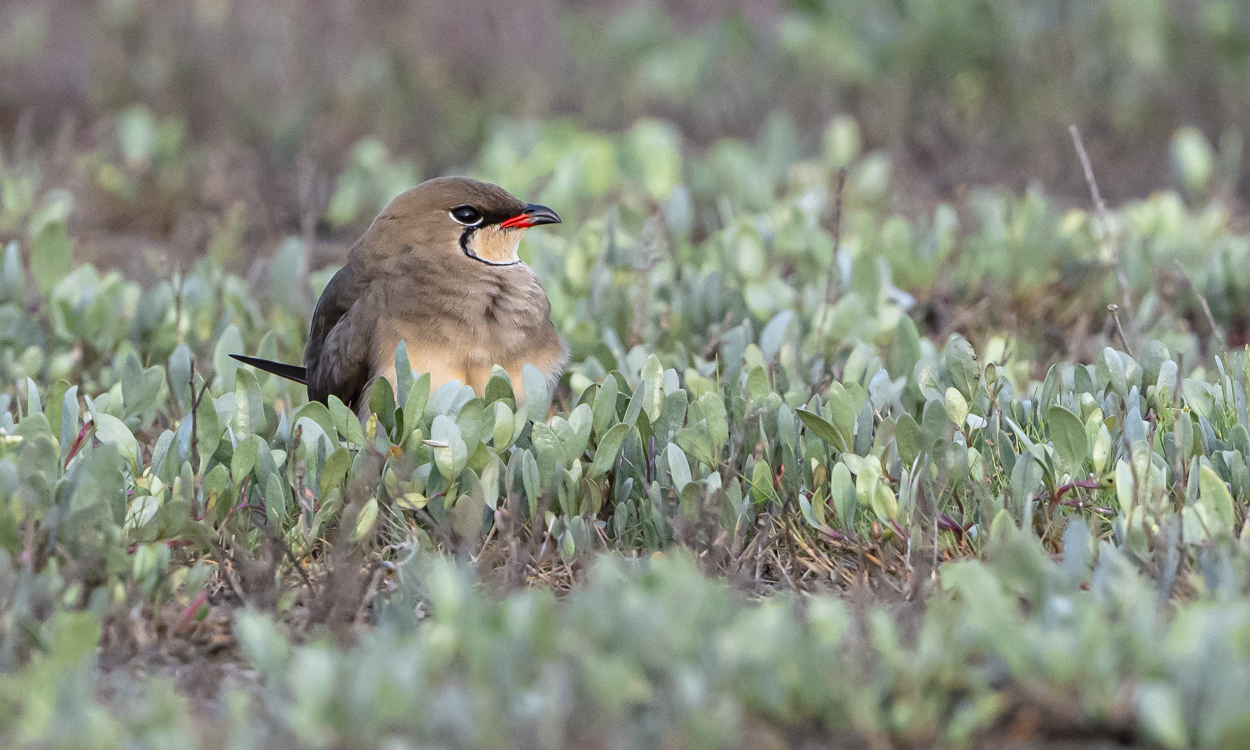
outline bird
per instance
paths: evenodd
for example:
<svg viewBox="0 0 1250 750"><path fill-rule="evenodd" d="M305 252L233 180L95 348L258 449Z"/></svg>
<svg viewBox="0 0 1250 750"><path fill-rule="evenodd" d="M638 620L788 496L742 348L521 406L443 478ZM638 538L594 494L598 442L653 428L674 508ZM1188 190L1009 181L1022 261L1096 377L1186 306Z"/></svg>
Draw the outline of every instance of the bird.
<svg viewBox="0 0 1250 750"><path fill-rule="evenodd" d="M307 386L309 400L325 403L334 395L363 419L368 416L371 386L379 376L396 386L395 348L403 340L414 373L429 373L431 390L456 380L483 395L494 365L500 365L509 375L518 404L523 402L522 371L530 363L545 376L549 390L556 385L568 359L568 351L551 320L551 304L534 270L518 257L519 241L528 228L561 222L559 216L547 206L525 203L498 186L464 177L439 177L425 181L392 199L349 251L346 262L327 284L314 309L303 366L232 354L236 361Z"/></svg>

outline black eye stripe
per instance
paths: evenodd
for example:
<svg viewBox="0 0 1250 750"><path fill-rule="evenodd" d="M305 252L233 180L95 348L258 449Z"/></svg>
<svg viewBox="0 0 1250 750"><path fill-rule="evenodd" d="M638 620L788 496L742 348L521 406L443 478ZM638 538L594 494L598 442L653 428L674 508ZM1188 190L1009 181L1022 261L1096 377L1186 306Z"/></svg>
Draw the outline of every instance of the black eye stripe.
<svg viewBox="0 0 1250 750"><path fill-rule="evenodd" d="M522 203L514 207L494 208L484 210L470 204L463 204L448 209L448 213L454 221L464 226L476 228L499 224L521 213L526 209ZM457 212L463 212L463 215L457 215Z"/></svg>

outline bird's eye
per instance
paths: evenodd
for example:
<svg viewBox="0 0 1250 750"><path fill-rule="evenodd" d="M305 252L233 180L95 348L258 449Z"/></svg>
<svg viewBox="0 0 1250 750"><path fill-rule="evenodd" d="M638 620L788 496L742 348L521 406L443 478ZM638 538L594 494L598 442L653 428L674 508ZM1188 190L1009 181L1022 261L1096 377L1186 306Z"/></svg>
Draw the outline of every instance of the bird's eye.
<svg viewBox="0 0 1250 750"><path fill-rule="evenodd" d="M455 221L466 226L474 226L481 223L483 216L477 209L469 205L464 205L451 209L450 214Z"/></svg>

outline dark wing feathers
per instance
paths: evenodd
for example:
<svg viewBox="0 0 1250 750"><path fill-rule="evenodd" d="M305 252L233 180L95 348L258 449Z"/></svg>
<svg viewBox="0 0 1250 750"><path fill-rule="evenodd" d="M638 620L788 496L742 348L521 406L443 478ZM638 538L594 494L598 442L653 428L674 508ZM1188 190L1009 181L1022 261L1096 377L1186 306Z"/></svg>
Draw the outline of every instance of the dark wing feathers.
<svg viewBox="0 0 1250 750"><path fill-rule="evenodd" d="M369 304L368 285L347 267L340 270L328 284L314 311L304 367L243 355L229 355L235 360L307 386L310 399L326 403L330 395L335 395L353 409L370 380L372 327L361 311Z"/></svg>
<svg viewBox="0 0 1250 750"><path fill-rule="evenodd" d="M367 279L354 272L350 264L339 271L328 284L314 311L309 342L305 355L309 399L325 402L334 394L352 409L370 381L373 320L361 312L370 304Z"/></svg>
<svg viewBox="0 0 1250 750"><path fill-rule="evenodd" d="M325 337L319 359L315 365L309 369L309 398L325 402L331 394L338 397L354 411L371 378L372 360L372 328L370 317L362 312L367 306L367 300L362 299L357 301Z"/></svg>
<svg viewBox="0 0 1250 750"><path fill-rule="evenodd" d="M327 285L317 303L312 318L309 342L305 354L305 367L310 370L315 369L327 336L365 290L367 282L354 272L353 267L350 263L338 271Z"/></svg>

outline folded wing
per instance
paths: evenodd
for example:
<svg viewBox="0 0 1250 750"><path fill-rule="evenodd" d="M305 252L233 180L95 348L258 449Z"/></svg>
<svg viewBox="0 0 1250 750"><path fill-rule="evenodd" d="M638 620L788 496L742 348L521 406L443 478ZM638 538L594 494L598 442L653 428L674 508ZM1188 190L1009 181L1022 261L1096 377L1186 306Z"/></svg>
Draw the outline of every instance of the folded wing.
<svg viewBox="0 0 1250 750"><path fill-rule="evenodd" d="M367 279L352 269L354 265L348 264L333 277L319 300L313 316L309 342L305 355L309 399L326 402L332 394L353 409L371 380L372 368L372 344L377 315L369 313L376 305Z"/></svg>

